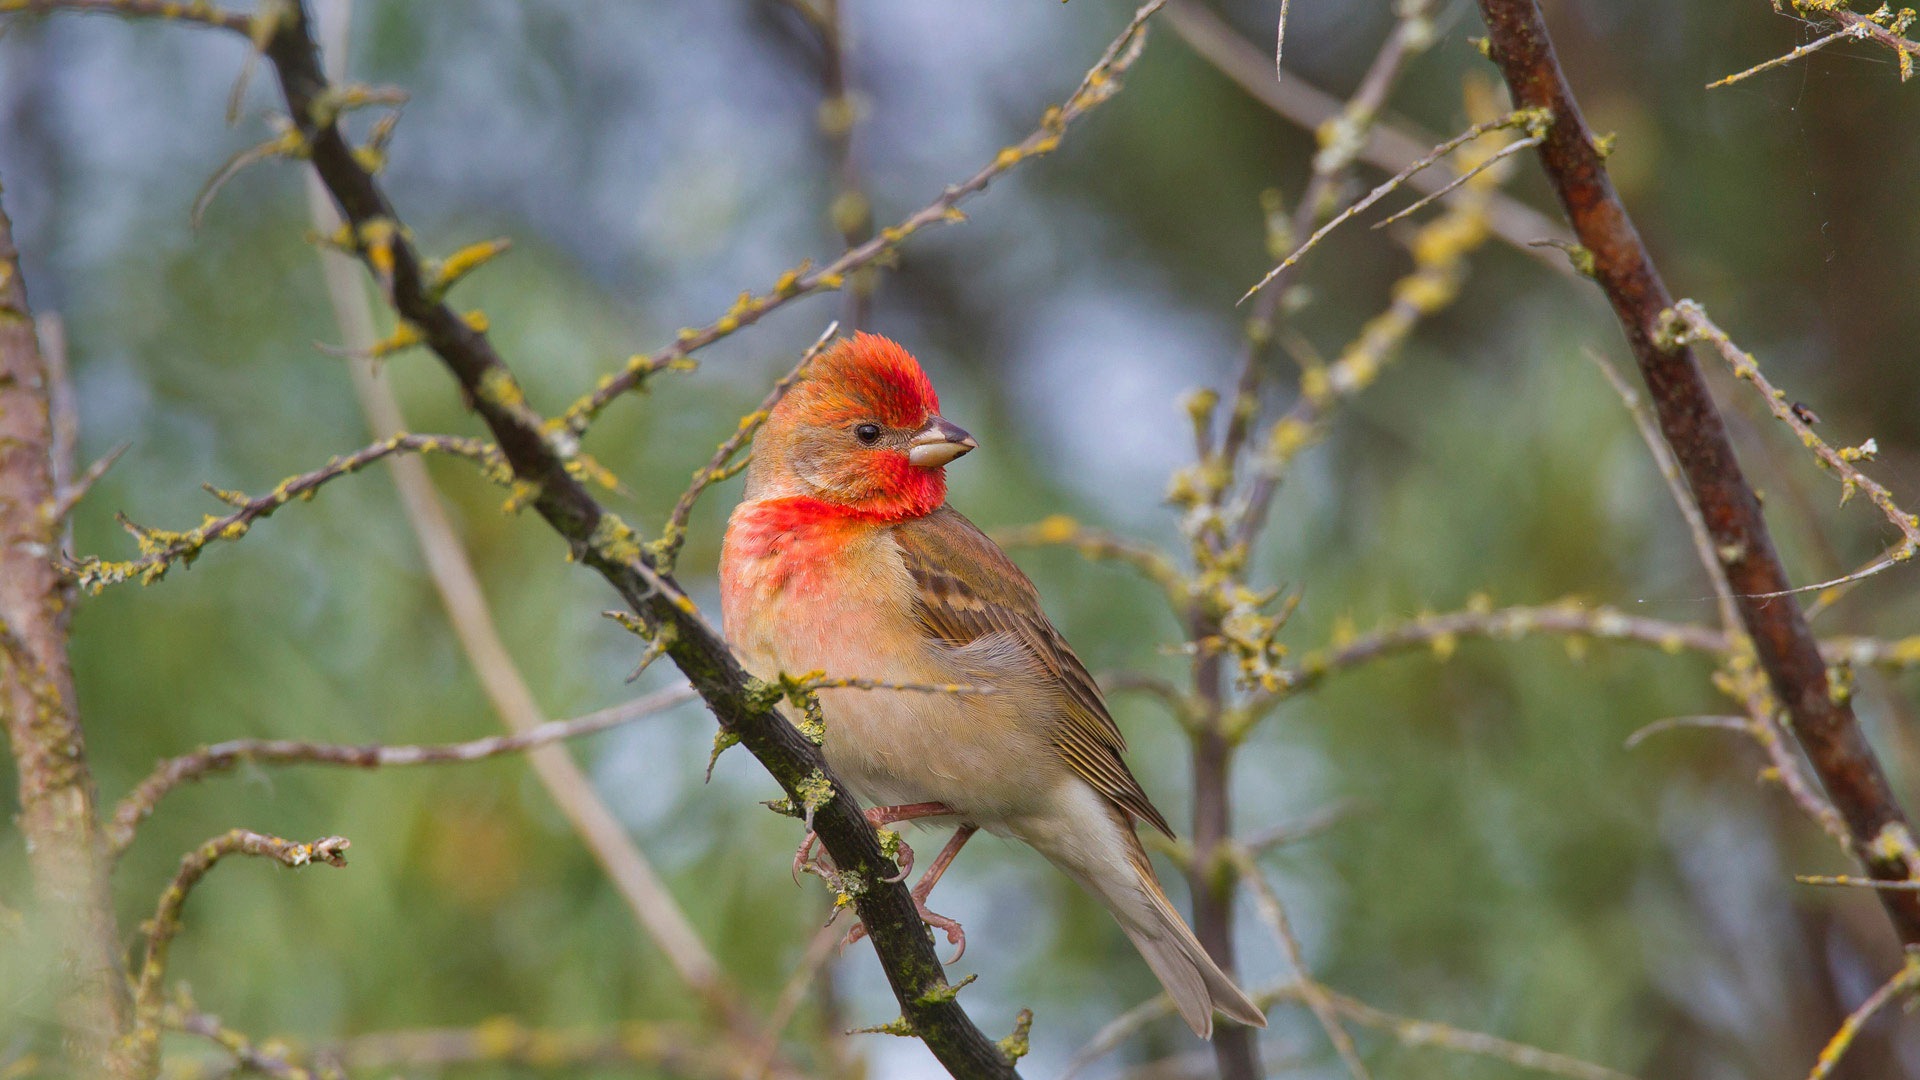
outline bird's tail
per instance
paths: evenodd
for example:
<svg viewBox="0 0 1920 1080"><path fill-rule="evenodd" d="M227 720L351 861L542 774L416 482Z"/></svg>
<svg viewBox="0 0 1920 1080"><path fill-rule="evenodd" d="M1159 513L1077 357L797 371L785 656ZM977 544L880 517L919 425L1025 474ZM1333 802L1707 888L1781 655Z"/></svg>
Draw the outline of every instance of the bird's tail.
<svg viewBox="0 0 1920 1080"><path fill-rule="evenodd" d="M1071 815L1075 827L1069 831L1043 828L1021 836L1103 901L1166 990L1182 1018L1201 1038L1211 1038L1215 1010L1243 1024L1264 1028L1267 1020L1242 989L1212 960L1162 890L1131 823L1124 813L1088 789L1085 793L1100 801L1100 813Z"/></svg>
<svg viewBox="0 0 1920 1080"><path fill-rule="evenodd" d="M1120 925L1169 994L1182 1017L1199 1036L1210 1039L1214 1010L1251 1027L1266 1027L1264 1015L1237 984L1211 959L1160 887L1139 841L1128 829L1129 861L1139 882L1130 890L1145 901L1123 905L1109 898L1109 905Z"/></svg>

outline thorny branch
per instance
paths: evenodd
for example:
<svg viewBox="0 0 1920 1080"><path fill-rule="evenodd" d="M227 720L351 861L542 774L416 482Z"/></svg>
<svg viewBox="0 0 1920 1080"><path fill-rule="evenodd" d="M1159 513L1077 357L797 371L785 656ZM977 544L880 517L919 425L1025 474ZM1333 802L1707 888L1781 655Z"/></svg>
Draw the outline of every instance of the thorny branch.
<svg viewBox="0 0 1920 1080"><path fill-rule="evenodd" d="M440 745L331 744L292 740L236 739L206 746L161 762L118 803L106 832L108 852L117 857L131 844L139 824L152 815L160 801L177 788L235 768L242 764L277 765L319 764L365 769L470 762L521 752L609 730L657 714L696 697L690 687L673 687L573 719L550 721L524 732Z"/></svg>
<svg viewBox="0 0 1920 1080"><path fill-rule="evenodd" d="M1797 603L1763 598L1792 588L1700 370L1687 348L1661 331L1663 316L1674 304L1610 183L1602 156L1559 67L1545 23L1534 0L1480 0L1489 35L1489 54L1506 78L1517 106L1551 109L1554 119L1540 158L1636 356L1663 433L1701 509L1772 694L1792 719L1791 728L1848 828L1855 855L1876 879L1910 879L1919 859L1906 818L1844 695L1834 695L1820 650ZM1891 892L1881 895L1899 938L1909 944L1920 943L1920 896Z"/></svg>

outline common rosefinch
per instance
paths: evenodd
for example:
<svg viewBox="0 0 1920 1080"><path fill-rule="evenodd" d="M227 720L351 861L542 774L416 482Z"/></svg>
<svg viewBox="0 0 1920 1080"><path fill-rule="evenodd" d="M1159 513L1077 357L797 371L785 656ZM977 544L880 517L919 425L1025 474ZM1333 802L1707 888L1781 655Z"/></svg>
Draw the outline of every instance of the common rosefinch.
<svg viewBox="0 0 1920 1080"><path fill-rule="evenodd" d="M826 759L839 778L869 803L871 822L941 817L959 825L955 836L913 891L923 917L965 948L959 925L926 909L925 897L960 847L977 828L1029 844L1101 900L1148 963L1196 1034L1210 1037L1214 1010L1248 1025L1266 1026L1261 1012L1206 953L1161 889L1133 827L1136 820L1172 833L1122 759L1125 742L1089 674L1044 614L1033 584L985 534L946 503L944 466L977 445L968 434L939 415L936 392L914 358L891 340L862 333L824 353L757 432L743 500L731 516L720 567L727 639L750 671L762 678L815 671L899 683L980 685L993 692L976 694L845 688L822 690Z"/></svg>

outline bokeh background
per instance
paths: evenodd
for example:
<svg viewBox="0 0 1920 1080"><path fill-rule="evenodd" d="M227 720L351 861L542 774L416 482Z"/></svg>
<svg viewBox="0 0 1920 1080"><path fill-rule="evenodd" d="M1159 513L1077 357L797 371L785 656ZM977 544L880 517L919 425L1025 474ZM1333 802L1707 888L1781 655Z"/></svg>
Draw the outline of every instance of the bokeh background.
<svg viewBox="0 0 1920 1080"><path fill-rule="evenodd" d="M1324 981L1382 1007L1523 1040L1647 1076L1711 1079L1802 1075L1840 1018L1897 965L1897 949L1872 899L1794 886L1791 873L1840 870L1839 855L1758 772L1754 748L1723 732L1683 732L1623 750L1633 730L1663 716L1726 711L1700 658L1532 639L1392 659L1334 680L1265 723L1234 779L1242 828L1280 824L1351 799L1341 825L1266 861ZM769 2L360 0L351 69L412 93L392 147L388 189L429 250L506 234L516 248L461 288L540 405L557 407L631 352L651 350L804 257L837 252L815 59L790 12ZM272 164L234 179L195 232L187 210L222 160L267 135L270 80L257 76L236 127L221 112L246 50L224 34L98 18L10 21L0 42L0 170L36 308L64 318L80 403L83 460L131 444L78 514L76 549L125 556L114 514L177 528L218 510L200 483L257 491L366 442L327 306L298 171ZM872 326L910 345L983 448L951 470L953 503L988 528L1061 512L1156 542L1178 542L1162 492L1191 447L1180 394L1230 380L1243 350L1235 299L1267 266L1260 193L1299 195L1313 138L1255 103L1162 26L1120 97L968 207L969 221L916 237L879 286ZM176 794L144 831L118 875L123 926L134 927L186 847L229 826L355 841L347 871L225 866L195 894L173 966L204 1006L242 1029L308 1041L513 1015L552 1028L700 1014L519 759L418 771L248 770ZM1619 133L1614 175L1676 294L1698 297L1842 445L1878 438L1881 476L1908 500L1920 495L1920 303L1920 98L1885 53L1850 43L1726 90L1703 85L1811 38L1763 1L1556 0L1547 13L1594 127ZM1298 646L1489 593L1501 604L1580 599L1702 623L1714 613L1679 519L1620 404L1581 353L1625 354L1597 291L1496 244L1477 257L1465 289L1288 477L1258 575L1304 592L1286 639ZM342 482L152 587L122 586L84 603L74 623L80 698L102 791L116 798L160 757L228 736L423 743L481 736L498 728L445 621L383 471ZM1016 140L1071 87L1129 13L1119 3L845 1L862 114L853 145L879 222L897 220ZM821 887L787 880L796 826L757 805L778 791L746 753L729 753L703 785L712 720L692 705L572 748L752 1002L768 1005L825 913ZM1031 1076L1051 1076L1098 1027L1157 989L1108 918L1030 852L983 840L947 876L936 906L969 926L969 1009L991 1031L1036 1010ZM544 529L459 465L435 465L514 653L551 716L621 702L637 642L598 614L611 598ZM632 520L658 522L686 477L842 305L832 296L793 305L608 413L588 444L632 489L611 503ZM1715 374L1794 575L1811 582L1860 566L1890 537L1871 508L1849 506L1743 392ZM1148 585L1058 551L1018 555L1091 668L1182 675L1177 626ZM1294 330L1331 355L1380 307L1409 258L1388 233L1351 228L1311 258ZM1463 85L1491 81L1472 5L1454 2L1392 102L1395 119L1438 134L1464 127ZM1287 36L1293 76L1345 95L1393 22L1387 3L1299 0ZM1186 743L1155 704L1129 695L1114 702L1144 785L1179 827L1189 814ZM1918 804L1912 679L1862 680L1860 710L1910 806ZM1898 634L1916 629L1913 569L1883 575L1822 618L1822 630ZM476 429L429 356L387 364L416 431ZM1264 1040L1278 1075L1341 1075L1311 1018L1282 1009ZM1361 1038L1379 1076L1506 1077L1510 1066ZM869 947L837 962L839 1025L882 1023L896 1014ZM719 535L738 483L716 490L696 515L683 578L710 605ZM1848 1066L1857 1077L1920 1076L1920 1039L1881 1022ZM45 1000L20 981L0 989L0 1054L43 1036ZM872 1077L936 1075L917 1042L856 1035ZM1101 1064L1098 1076L1196 1046L1169 1020ZM1240 921L1248 983L1282 982L1289 969L1247 910ZM1266 50L1277 4L1233 2L1215 8ZM0 891L16 905L25 887L19 833L0 825ZM1529 160L1509 190L1553 208Z"/></svg>

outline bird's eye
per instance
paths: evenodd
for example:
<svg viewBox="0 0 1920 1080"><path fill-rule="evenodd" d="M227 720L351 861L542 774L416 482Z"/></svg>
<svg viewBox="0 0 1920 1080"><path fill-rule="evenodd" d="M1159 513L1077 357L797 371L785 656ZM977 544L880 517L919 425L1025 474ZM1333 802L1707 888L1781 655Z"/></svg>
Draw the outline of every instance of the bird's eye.
<svg viewBox="0 0 1920 1080"><path fill-rule="evenodd" d="M871 423L864 423L854 427L854 433L857 439L864 445L871 445L878 441L882 433L878 425Z"/></svg>

